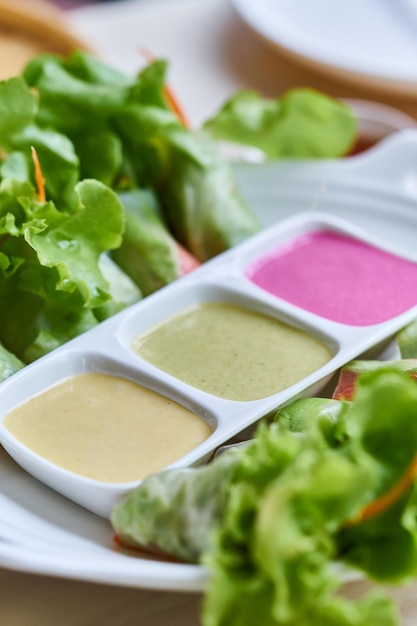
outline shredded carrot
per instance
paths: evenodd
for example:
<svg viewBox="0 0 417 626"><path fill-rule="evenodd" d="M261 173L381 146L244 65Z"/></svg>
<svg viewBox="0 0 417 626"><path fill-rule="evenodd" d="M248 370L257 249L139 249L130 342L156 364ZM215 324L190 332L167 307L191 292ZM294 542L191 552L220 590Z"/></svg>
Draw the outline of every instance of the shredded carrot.
<svg viewBox="0 0 417 626"><path fill-rule="evenodd" d="M390 490L362 508L356 516L347 522L346 526L352 526L357 525L381 514L395 504L400 498L412 485L417 475L417 453L402 477Z"/></svg>
<svg viewBox="0 0 417 626"><path fill-rule="evenodd" d="M190 125L182 107L181 107L177 98L174 94L172 90L168 85L164 85L164 96L171 110L177 117L182 125L186 128L190 128ZM155 60L154 56L145 48L141 48L140 51L141 55L150 63Z"/></svg>
<svg viewBox="0 0 417 626"><path fill-rule="evenodd" d="M186 117L182 108L179 104L177 99L172 90L169 86L165 85L164 88L164 94L171 109L177 116L182 125L186 128L190 127L187 117Z"/></svg>
<svg viewBox="0 0 417 626"><path fill-rule="evenodd" d="M38 198L39 202L45 202L46 198L45 187L45 180L43 176L38 156L35 148L32 145L31 149L32 159L34 163L35 171L35 177L37 189Z"/></svg>

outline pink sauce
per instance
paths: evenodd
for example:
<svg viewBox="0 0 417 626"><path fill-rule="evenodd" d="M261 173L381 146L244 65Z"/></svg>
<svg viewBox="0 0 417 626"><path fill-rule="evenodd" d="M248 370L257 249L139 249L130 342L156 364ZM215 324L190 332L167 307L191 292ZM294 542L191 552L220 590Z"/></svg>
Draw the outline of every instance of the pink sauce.
<svg viewBox="0 0 417 626"><path fill-rule="evenodd" d="M245 275L254 283L266 291L306 310L333 321L356 326L363 326L381 323L398 315L417 304L417 264L345 235L323 230L309 233L279 247L250 266Z"/></svg>

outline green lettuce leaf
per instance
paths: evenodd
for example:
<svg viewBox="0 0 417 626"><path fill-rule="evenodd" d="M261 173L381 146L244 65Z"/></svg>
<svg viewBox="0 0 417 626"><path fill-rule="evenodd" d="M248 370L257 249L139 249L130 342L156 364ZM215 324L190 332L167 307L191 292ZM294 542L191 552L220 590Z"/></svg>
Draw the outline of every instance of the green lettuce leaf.
<svg viewBox="0 0 417 626"><path fill-rule="evenodd" d="M23 77L30 87L35 87L39 95L38 113L37 118L39 125L53 129L68 136L82 128L89 128L90 132L100 130L107 127L109 118L117 112L121 105L127 101L132 81L118 72L106 67L98 61L94 63L96 70L92 68L93 58L81 52L74 52L69 58L46 54L38 56L28 63L23 72Z"/></svg>
<svg viewBox="0 0 417 626"><path fill-rule="evenodd" d="M230 166L221 155L215 145L203 136L189 135L183 130L174 130L169 135L169 141L167 149L166 170L164 177L157 187L167 222L176 239L181 243L200 261L205 261L239 243L260 230L260 224L242 199L235 184Z"/></svg>
<svg viewBox="0 0 417 626"><path fill-rule="evenodd" d="M86 305L91 308L102 304L107 298L107 284L98 266L99 258L102 252L116 248L121 244L124 225L124 215L116 194L108 188L93 180L84 180L74 188L80 202L74 214L67 215L55 210L50 203L40 207L36 206L35 211L28 208L34 219L23 226L23 234L28 244L36 251L39 262L43 267L56 267L59 277L56 289L71 292L77 288L82 291Z"/></svg>
<svg viewBox="0 0 417 626"><path fill-rule="evenodd" d="M331 440L334 435L335 427L338 421L340 414L343 409L343 404L334 399L321 398L317 398L301 398L296 400L279 410L274 419L280 423L280 426L292 432L302 433L312 429L311 436L318 432L320 437L324 436L330 445Z"/></svg>
<svg viewBox="0 0 417 626"><path fill-rule="evenodd" d="M400 353L402 359L417 359L417 320L414 320L398 332L395 338L399 349Z"/></svg>
<svg viewBox="0 0 417 626"><path fill-rule="evenodd" d="M10 145L10 137L16 133L22 131L26 126L32 122L37 112L37 102L35 97L22 77L15 77L8 80L0 81L0 145L5 149L9 149Z"/></svg>
<svg viewBox="0 0 417 626"><path fill-rule="evenodd" d="M345 412L340 435L349 438L351 442L348 452L353 459L365 454L376 463L380 473L374 487L374 495L370 494L371 501L388 492L393 486L398 484L410 468L417 451L417 421L415 417L417 402L417 387L414 381L387 366L386 370L376 371L363 376L359 383L355 401L350 411ZM382 510L380 514L361 523L350 525L340 531L338 541L345 560L366 571L375 578L386 581L404 580L417 573L417 527L414 515L416 503L411 480L410 487L399 493L392 505Z"/></svg>
<svg viewBox="0 0 417 626"><path fill-rule="evenodd" d="M15 157L16 153L26 160L26 169L27 175L26 179L29 183L34 180L34 169L31 152L31 146L35 148L44 176L47 197L53 199L54 203L62 210L71 210L76 202L76 196L74 188L80 178L78 157L75 152L72 142L65 136L52 130L39 128L36 124L28 124L25 128L11 137L10 144L12 150L4 164L9 160ZM10 177L12 172L5 170L6 177ZM20 180L24 179L22 175L17 175Z"/></svg>
<svg viewBox="0 0 417 626"><path fill-rule="evenodd" d="M94 308L94 315L100 322L121 311L142 299L143 293L130 277L112 260L108 253L104 253L99 257L98 266L100 271L107 284L110 297L106 302L98 307Z"/></svg>
<svg viewBox="0 0 417 626"><path fill-rule="evenodd" d="M212 119L208 120L204 126L205 130L217 139L255 147L261 150L268 159L325 157L332 158L347 154L353 145L357 134L357 122L354 114L346 104L312 89L301 88L289 90L280 98L267 100L254 91L242 91L235 94Z"/></svg>
<svg viewBox="0 0 417 626"><path fill-rule="evenodd" d="M74 191L77 201L76 207L69 213L59 211L52 202L40 203L32 186L24 181L5 179L0 183L0 236L2 240L0 263L0 302L8 305L0 307L0 338L5 347L24 362L30 362L97 324L96 309L110 303L119 310L123 303L114 300L114 292L102 270L101 255L121 245L124 226L124 212L116 193L98 181L86 180L78 183ZM128 303L141 297L139 290L131 286ZM103 319L105 313L102 309L98 318Z"/></svg>
<svg viewBox="0 0 417 626"><path fill-rule="evenodd" d="M0 344L0 382L4 381L4 380L18 371L24 367L24 363L14 355L8 351L5 347Z"/></svg>
<svg viewBox="0 0 417 626"><path fill-rule="evenodd" d="M130 277L146 296L180 277L181 273L178 254L178 246L163 221L157 200L153 191L133 189L118 195L125 210L126 224L122 244L112 253L112 257L125 273Z"/></svg>

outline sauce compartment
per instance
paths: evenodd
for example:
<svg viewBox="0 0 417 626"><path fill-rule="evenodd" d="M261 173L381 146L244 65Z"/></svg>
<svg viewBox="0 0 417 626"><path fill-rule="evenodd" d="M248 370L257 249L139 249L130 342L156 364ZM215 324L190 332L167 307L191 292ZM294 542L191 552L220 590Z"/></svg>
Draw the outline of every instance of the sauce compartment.
<svg viewBox="0 0 417 626"><path fill-rule="evenodd" d="M417 305L417 263L391 247L338 220L321 217L299 224L290 234L267 232L260 246L256 245L244 259L241 270L251 284L279 299L329 321L356 327L374 326L396 318Z"/></svg>
<svg viewBox="0 0 417 626"><path fill-rule="evenodd" d="M147 475L176 464L181 459L184 464L192 464L201 459L204 453L199 453L199 447L208 441L217 425L216 418L205 409L195 405L184 406L180 398L155 385L149 386L138 372L104 355L89 352L62 350L60 354L49 357L25 370L23 391L18 397L14 384L2 396L2 420L0 424L0 434L3 446L19 464L36 477L58 491L96 513L107 516L114 502Z"/></svg>
<svg viewBox="0 0 417 626"><path fill-rule="evenodd" d="M332 338L309 326L305 321L287 316L278 310L250 297L244 291L234 290L202 281L195 285L189 285L165 295L163 308L158 301L150 303L147 311L133 314L123 323L118 334L122 342L142 363L146 362L156 375L167 375L173 384L191 387L187 393L203 393L212 397L206 400L211 404L216 403L223 414L220 402L254 402L282 392L317 372L332 359L339 348Z"/></svg>
<svg viewBox="0 0 417 626"><path fill-rule="evenodd" d="M149 466L145 474L176 466L187 466L206 461L218 447L297 397L316 394L340 366L389 338L399 329L417 316L417 308L413 298L399 314L391 312L385 321L370 325L345 324L325 317L269 292L255 284L247 275L247 270L278 246L289 247L299 238L309 237L316 232L326 232L374 245L388 253L402 255L342 220L315 213L299 215L264 231L200 267L184 277L116 315L17 373L0 385L0 441L14 459L31 474L60 493L103 517L108 517L114 504L141 481L143 474L132 480L129 475L109 476L81 475L74 466L61 467L43 449L33 452L20 431L14 436L7 428L8 414L27 401L71 377L84 377L88 389L111 379L101 380L101 375L123 378L122 384L143 386L152 404L168 403L169 412L177 402L182 419L195 419L198 429L170 425L168 415L162 415L155 442L160 449L165 438L174 444L174 457L167 454L158 465ZM142 442L125 432L122 438L139 450ZM188 448L183 446L186 430L194 436ZM288 347L274 346L276 336L288 342ZM416 259L408 258L406 262L417 275ZM80 424L75 429L82 439L88 439ZM83 387L75 393L88 399L88 394ZM272 379L265 384L266 374L273 372ZM122 398L128 392L122 387L118 397ZM97 443L93 434L89 444L91 448ZM114 422L109 432L118 434ZM99 413L103 411L103 404L97 403ZM109 398L117 393L108 388ZM116 407L114 421L118 420Z"/></svg>
<svg viewBox="0 0 417 626"><path fill-rule="evenodd" d="M384 322L402 313L416 304L417 266L409 261L349 236L327 229L319 229L294 239L287 245L279 246L246 269L246 275L253 283L266 291L315 314L340 323L357 326L368 326Z"/></svg>

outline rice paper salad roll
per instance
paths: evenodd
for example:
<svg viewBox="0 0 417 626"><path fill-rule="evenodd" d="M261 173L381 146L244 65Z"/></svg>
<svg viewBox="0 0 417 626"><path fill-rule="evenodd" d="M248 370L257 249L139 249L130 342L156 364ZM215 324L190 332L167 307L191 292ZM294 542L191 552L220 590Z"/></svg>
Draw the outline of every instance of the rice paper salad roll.
<svg viewBox="0 0 417 626"><path fill-rule="evenodd" d="M164 223L159 204L154 192L150 190L133 189L118 194L125 211L125 229L121 246L112 252L112 257L118 265L135 283L144 295L152 293L167 284L184 275L200 265L197 259L175 240Z"/></svg>

